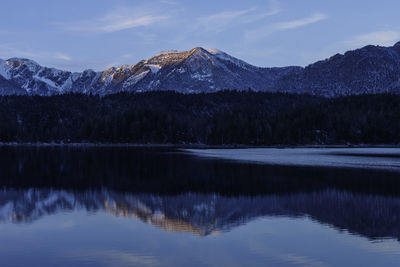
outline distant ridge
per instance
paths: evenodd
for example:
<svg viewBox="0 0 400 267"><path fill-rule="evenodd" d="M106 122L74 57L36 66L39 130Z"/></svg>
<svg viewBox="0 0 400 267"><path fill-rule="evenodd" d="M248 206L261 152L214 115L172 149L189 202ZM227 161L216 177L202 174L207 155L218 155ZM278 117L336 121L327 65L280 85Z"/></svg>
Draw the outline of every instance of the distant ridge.
<svg viewBox="0 0 400 267"><path fill-rule="evenodd" d="M223 90L246 90L250 88L257 91L301 93L332 97L336 96L357 94L400 93L400 41L391 47L369 46L342 54L338 54L328 59L317 62L304 68L300 67L266 68L256 67L216 49L206 49L198 47L188 51L164 51L147 60L143 60L134 65L114 67L98 73L90 69L79 73L75 73L44 67L32 60L23 58L13 58L6 60L0 60L0 95L49 95L71 93L79 93L104 95L121 92L140 92L162 90L171 90L183 93L190 93L213 92Z"/></svg>

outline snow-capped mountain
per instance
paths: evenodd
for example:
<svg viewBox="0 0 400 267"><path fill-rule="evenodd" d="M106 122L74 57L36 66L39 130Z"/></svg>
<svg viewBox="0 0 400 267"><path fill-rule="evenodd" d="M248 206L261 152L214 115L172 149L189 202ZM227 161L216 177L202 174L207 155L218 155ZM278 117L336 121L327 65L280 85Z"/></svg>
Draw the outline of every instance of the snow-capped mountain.
<svg viewBox="0 0 400 267"><path fill-rule="evenodd" d="M304 68L300 67L266 68L256 67L216 49L204 49L199 47L185 52L171 51L163 52L151 58L130 66L126 65L111 68L101 72L89 70L79 73L75 73L44 67L29 59L13 58L6 60L0 60L0 95L18 94L43 95L63 94L72 92L104 95L123 91L140 92L159 90L172 90L184 93L215 92L221 90L245 90L249 88L260 91L300 93L309 93L317 95L332 96L371 93L400 93L400 42L391 47L367 46L357 50L347 52L343 55L338 54L330 58L310 65Z"/></svg>
<svg viewBox="0 0 400 267"><path fill-rule="evenodd" d="M117 68L113 67L102 72L95 72L91 70L87 70L81 73L74 73L43 67L29 59L14 58L0 61L0 94L28 94L49 95L73 92L88 93L104 95L124 91L131 91L138 92L160 90L173 90L185 93L212 92L227 89L235 89L242 90L250 88L257 90L268 90L277 79L285 74L302 69L297 67L279 68L261 68L250 65L221 51L213 49L207 50L199 47L188 51L181 52L173 51L163 52L149 59L130 66L124 65Z"/></svg>
<svg viewBox="0 0 400 267"><path fill-rule="evenodd" d="M52 68L43 67L34 61L33 60L18 58L12 58L5 61L0 59L0 94L11 94L50 95L72 92L80 92L85 93L91 91L95 85L95 80L100 78L101 74L90 70L87 70L81 73L73 73Z"/></svg>

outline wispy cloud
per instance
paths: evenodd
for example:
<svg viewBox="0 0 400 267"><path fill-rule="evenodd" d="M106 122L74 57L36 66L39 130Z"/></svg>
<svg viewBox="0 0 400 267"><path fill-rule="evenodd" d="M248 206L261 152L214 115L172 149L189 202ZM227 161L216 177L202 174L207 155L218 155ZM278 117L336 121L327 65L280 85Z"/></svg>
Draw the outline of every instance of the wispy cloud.
<svg viewBox="0 0 400 267"><path fill-rule="evenodd" d="M277 30L286 30L293 29L305 26L311 24L327 19L327 15L320 13L316 13L312 15L312 16L300 19L289 21L277 23L278 24L273 25L273 28Z"/></svg>
<svg viewBox="0 0 400 267"><path fill-rule="evenodd" d="M328 265L323 262L319 260L304 256L293 254L283 254L278 256L283 260L295 265L307 266L320 267L328 267Z"/></svg>
<svg viewBox="0 0 400 267"><path fill-rule="evenodd" d="M119 8L102 17L98 18L88 21L81 21L75 24L67 26L67 29L75 31L96 32L113 32L140 27L148 26L152 24L156 23L169 18L168 16L153 13L149 11L129 8Z"/></svg>
<svg viewBox="0 0 400 267"><path fill-rule="evenodd" d="M43 61L54 60L70 61L74 60L72 58L63 53L57 52L46 51L36 50L29 48L22 48L21 45L15 44L0 44L0 58L5 59L7 59L13 57L19 57L28 58L30 59Z"/></svg>
<svg viewBox="0 0 400 267"><path fill-rule="evenodd" d="M70 257L71 256L78 258L85 261L98 262L104 264L108 266L158 266L162 263L155 257L151 256L139 255L122 251L116 250L106 250L94 251L88 250L84 251L80 250L81 251L74 251L70 253Z"/></svg>
<svg viewBox="0 0 400 267"><path fill-rule="evenodd" d="M199 28L203 30L209 31L220 32L226 29L227 27L232 26L232 23L236 21L240 17L253 11L255 10L252 7L251 9L236 11L226 11L219 13L209 15L204 17L198 18L195 27L196 31Z"/></svg>
<svg viewBox="0 0 400 267"><path fill-rule="evenodd" d="M19 49L16 44L0 44L0 58L7 59L7 58L16 57L21 57L36 58L40 56L42 54L40 53L28 51L28 49Z"/></svg>
<svg viewBox="0 0 400 267"><path fill-rule="evenodd" d="M278 2L275 0L271 0L267 9L268 10L262 10L261 8L253 7L243 10L237 10L225 11L218 13L211 14L203 17L198 18L194 26L194 30L198 30L200 29L204 31L213 32L219 33L234 25L250 23L258 21L277 14L281 12L281 9Z"/></svg>
<svg viewBox="0 0 400 267"><path fill-rule="evenodd" d="M288 21L279 22L269 25L260 27L250 30L246 32L244 37L247 42L254 42L262 40L272 34L277 32L296 29L302 27L322 21L328 18L328 16L322 13L316 13L311 16L299 19Z"/></svg>
<svg viewBox="0 0 400 267"><path fill-rule="evenodd" d="M390 46L399 41L400 41L400 31L375 31L377 32L373 32L354 36L351 40L345 41L341 44L347 48L358 48L367 45L375 45Z"/></svg>
<svg viewBox="0 0 400 267"><path fill-rule="evenodd" d="M259 20L264 19L271 16L276 15L282 12L281 4L276 0L271 0L269 1L268 10L264 11L261 10L256 8L254 9L258 11L258 12L244 16L242 19L242 21L247 23L254 22Z"/></svg>
<svg viewBox="0 0 400 267"><path fill-rule="evenodd" d="M162 4L170 5L175 6L179 5L179 3L173 0L160 0L159 3Z"/></svg>
<svg viewBox="0 0 400 267"><path fill-rule="evenodd" d="M67 61L71 61L72 59L72 58L64 54L60 53L56 53L54 56L55 59L58 59Z"/></svg>

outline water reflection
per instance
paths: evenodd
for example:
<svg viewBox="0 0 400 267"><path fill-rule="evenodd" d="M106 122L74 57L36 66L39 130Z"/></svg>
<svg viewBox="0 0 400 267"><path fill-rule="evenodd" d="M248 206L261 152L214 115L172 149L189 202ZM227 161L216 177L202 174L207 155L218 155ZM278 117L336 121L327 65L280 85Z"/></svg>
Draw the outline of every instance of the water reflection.
<svg viewBox="0 0 400 267"><path fill-rule="evenodd" d="M320 223L373 239L386 237L400 239L400 182L397 173L390 172L318 168L304 168L252 165L194 158L166 149L100 148L23 148L1 147L0 152L0 172L1 176L0 207L0 222L5 223L16 223L29 224L45 216L72 211L105 212L114 216L134 218L168 231L188 232L201 236L224 233L263 216L309 217Z"/></svg>
<svg viewBox="0 0 400 267"><path fill-rule="evenodd" d="M400 238L400 198L389 196L370 196L362 194L333 190L309 193L301 193L282 195L235 196L231 197L214 194L206 194L188 193L176 195L161 195L122 193L108 190L79 192L58 191L38 189L28 190L3 190L0 195L0 222L30 223L44 216L70 211L83 210L90 212L104 211L114 216L135 218L158 227L166 231L190 232L200 236L222 233L262 216L283 216L292 217L309 216L319 222L371 238L380 238L387 237Z"/></svg>

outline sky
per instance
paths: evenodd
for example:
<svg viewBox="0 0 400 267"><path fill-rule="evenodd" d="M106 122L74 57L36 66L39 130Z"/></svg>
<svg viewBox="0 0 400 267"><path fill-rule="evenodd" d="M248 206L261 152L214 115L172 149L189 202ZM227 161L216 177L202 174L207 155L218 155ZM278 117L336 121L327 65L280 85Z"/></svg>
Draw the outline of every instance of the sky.
<svg viewBox="0 0 400 267"><path fill-rule="evenodd" d="M1 2L2 14L0 18L0 58L22 57L32 59L43 65L71 71L81 71L85 69L103 70L110 67L125 64L131 65L155 55L161 51L174 50L189 50L195 47L216 48L256 66L275 67L294 65L304 66L345 51L371 44L375 45L390 46L400 40L400 21L398 13L400 9L400 1L396 0L238 0L110 0L71 0L65 1L43 0L14 0Z"/></svg>

